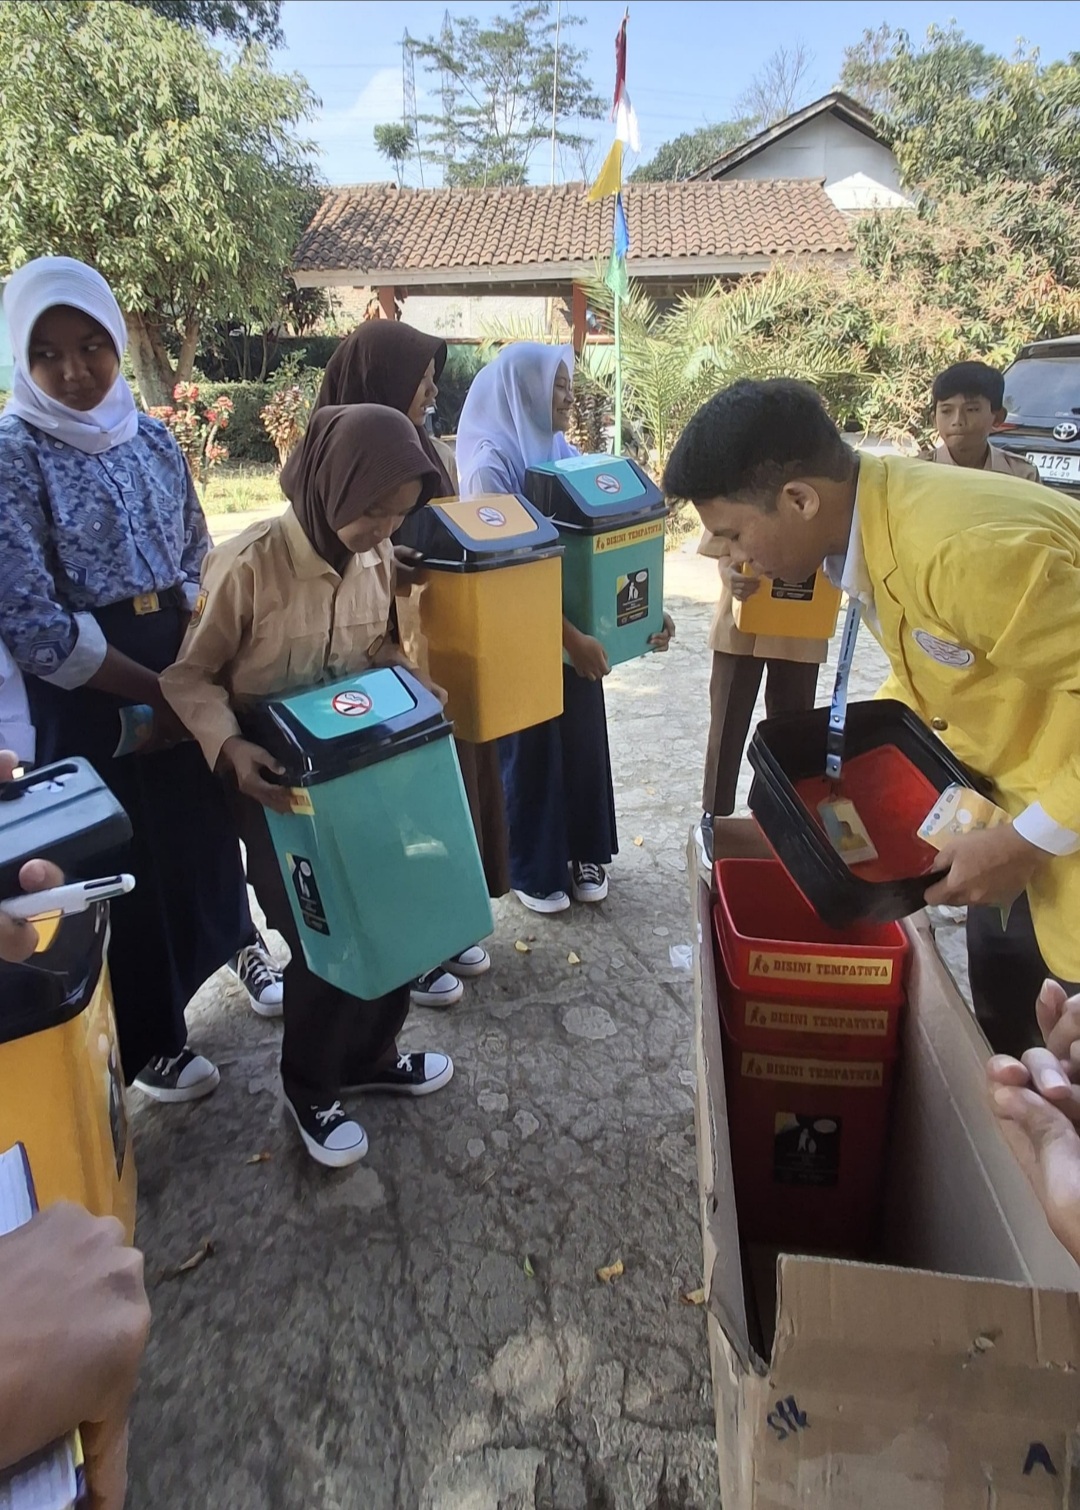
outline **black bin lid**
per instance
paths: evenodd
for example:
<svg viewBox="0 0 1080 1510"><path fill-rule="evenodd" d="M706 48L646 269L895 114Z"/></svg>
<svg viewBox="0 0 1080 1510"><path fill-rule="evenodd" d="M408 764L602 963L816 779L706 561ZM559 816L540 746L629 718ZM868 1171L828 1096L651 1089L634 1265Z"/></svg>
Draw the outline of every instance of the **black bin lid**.
<svg viewBox="0 0 1080 1510"><path fill-rule="evenodd" d="M246 736L257 742L285 766L284 785L311 786L337 778L451 733L439 701L404 667L374 668L308 689L261 700L242 709L239 716Z"/></svg>
<svg viewBox="0 0 1080 1510"><path fill-rule="evenodd" d="M455 571L478 571L511 566L562 553L557 528L524 498L516 494L490 494L464 499L454 498L435 499L409 516L395 536L395 541L421 551L427 568Z"/></svg>
<svg viewBox="0 0 1080 1510"><path fill-rule="evenodd" d="M616 529L628 523L663 518L668 511L662 492L632 458L601 455L571 457L529 468L525 477L525 495L544 515L556 521L560 528L577 533L594 534Z"/></svg>
<svg viewBox="0 0 1080 1510"><path fill-rule="evenodd" d="M125 845L131 836L131 826L126 812L90 763L80 757L47 765L19 779L0 785L0 895L9 896L18 892L18 872L29 858L43 857L58 865L68 876L87 880L100 873L94 862Z"/></svg>

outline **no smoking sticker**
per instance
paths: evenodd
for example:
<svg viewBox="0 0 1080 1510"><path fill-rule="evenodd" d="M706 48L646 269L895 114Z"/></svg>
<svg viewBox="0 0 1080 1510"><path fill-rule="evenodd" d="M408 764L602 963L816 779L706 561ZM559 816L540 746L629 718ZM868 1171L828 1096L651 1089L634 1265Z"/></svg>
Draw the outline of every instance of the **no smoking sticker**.
<svg viewBox="0 0 1080 1510"><path fill-rule="evenodd" d="M500 510L491 506L482 506L477 511L477 517L479 521L490 527L500 527L506 525L506 517Z"/></svg>
<svg viewBox="0 0 1080 1510"><path fill-rule="evenodd" d="M363 691L342 691L332 698L332 707L334 711L343 716L350 717L360 717L370 712L373 705L371 700Z"/></svg>
<svg viewBox="0 0 1080 1510"><path fill-rule="evenodd" d="M621 492L621 483L617 477L606 473L596 474L595 483L598 489L607 494L617 494Z"/></svg>

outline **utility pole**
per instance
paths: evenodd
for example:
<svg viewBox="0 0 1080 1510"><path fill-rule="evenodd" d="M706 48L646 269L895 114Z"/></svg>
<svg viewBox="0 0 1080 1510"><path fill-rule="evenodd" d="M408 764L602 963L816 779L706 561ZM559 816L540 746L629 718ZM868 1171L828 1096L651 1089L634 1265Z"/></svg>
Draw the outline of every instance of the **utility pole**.
<svg viewBox="0 0 1080 1510"><path fill-rule="evenodd" d="M424 174L416 102L415 79L415 60L412 40L406 27L402 41L402 58L403 124L412 134L415 147L420 179L420 186L424 188Z"/></svg>

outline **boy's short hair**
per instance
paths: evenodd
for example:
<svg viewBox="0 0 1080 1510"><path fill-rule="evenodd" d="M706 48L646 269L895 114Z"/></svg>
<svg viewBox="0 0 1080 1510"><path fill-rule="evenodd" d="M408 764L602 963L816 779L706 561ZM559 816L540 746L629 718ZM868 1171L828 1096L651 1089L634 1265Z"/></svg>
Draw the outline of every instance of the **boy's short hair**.
<svg viewBox="0 0 1080 1510"><path fill-rule="evenodd" d="M1004 374L987 364L979 361L968 361L954 364L943 371L933 381L932 396L934 405L959 396L966 399L986 398L994 412L1004 408Z"/></svg>
<svg viewBox="0 0 1080 1510"><path fill-rule="evenodd" d="M852 476L854 458L814 387L788 378L761 381L741 380L716 394L699 409L686 426L669 456L663 479L665 493L695 502L718 497L736 498L771 510L782 486L795 477L825 477L840 481Z"/></svg>

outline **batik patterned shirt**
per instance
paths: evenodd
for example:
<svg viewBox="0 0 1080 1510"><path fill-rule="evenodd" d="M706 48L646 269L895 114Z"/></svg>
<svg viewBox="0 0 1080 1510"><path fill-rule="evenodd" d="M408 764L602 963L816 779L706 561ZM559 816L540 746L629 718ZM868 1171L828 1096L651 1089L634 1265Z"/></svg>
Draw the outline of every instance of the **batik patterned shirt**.
<svg viewBox="0 0 1080 1510"><path fill-rule="evenodd" d="M197 597L200 565L210 545L205 520L186 461L162 422L140 413L136 437L101 454L90 455L64 444L13 416L0 418L0 634L21 671L69 689L89 681L104 660L107 645L92 611L143 595L179 587L190 608Z"/></svg>

